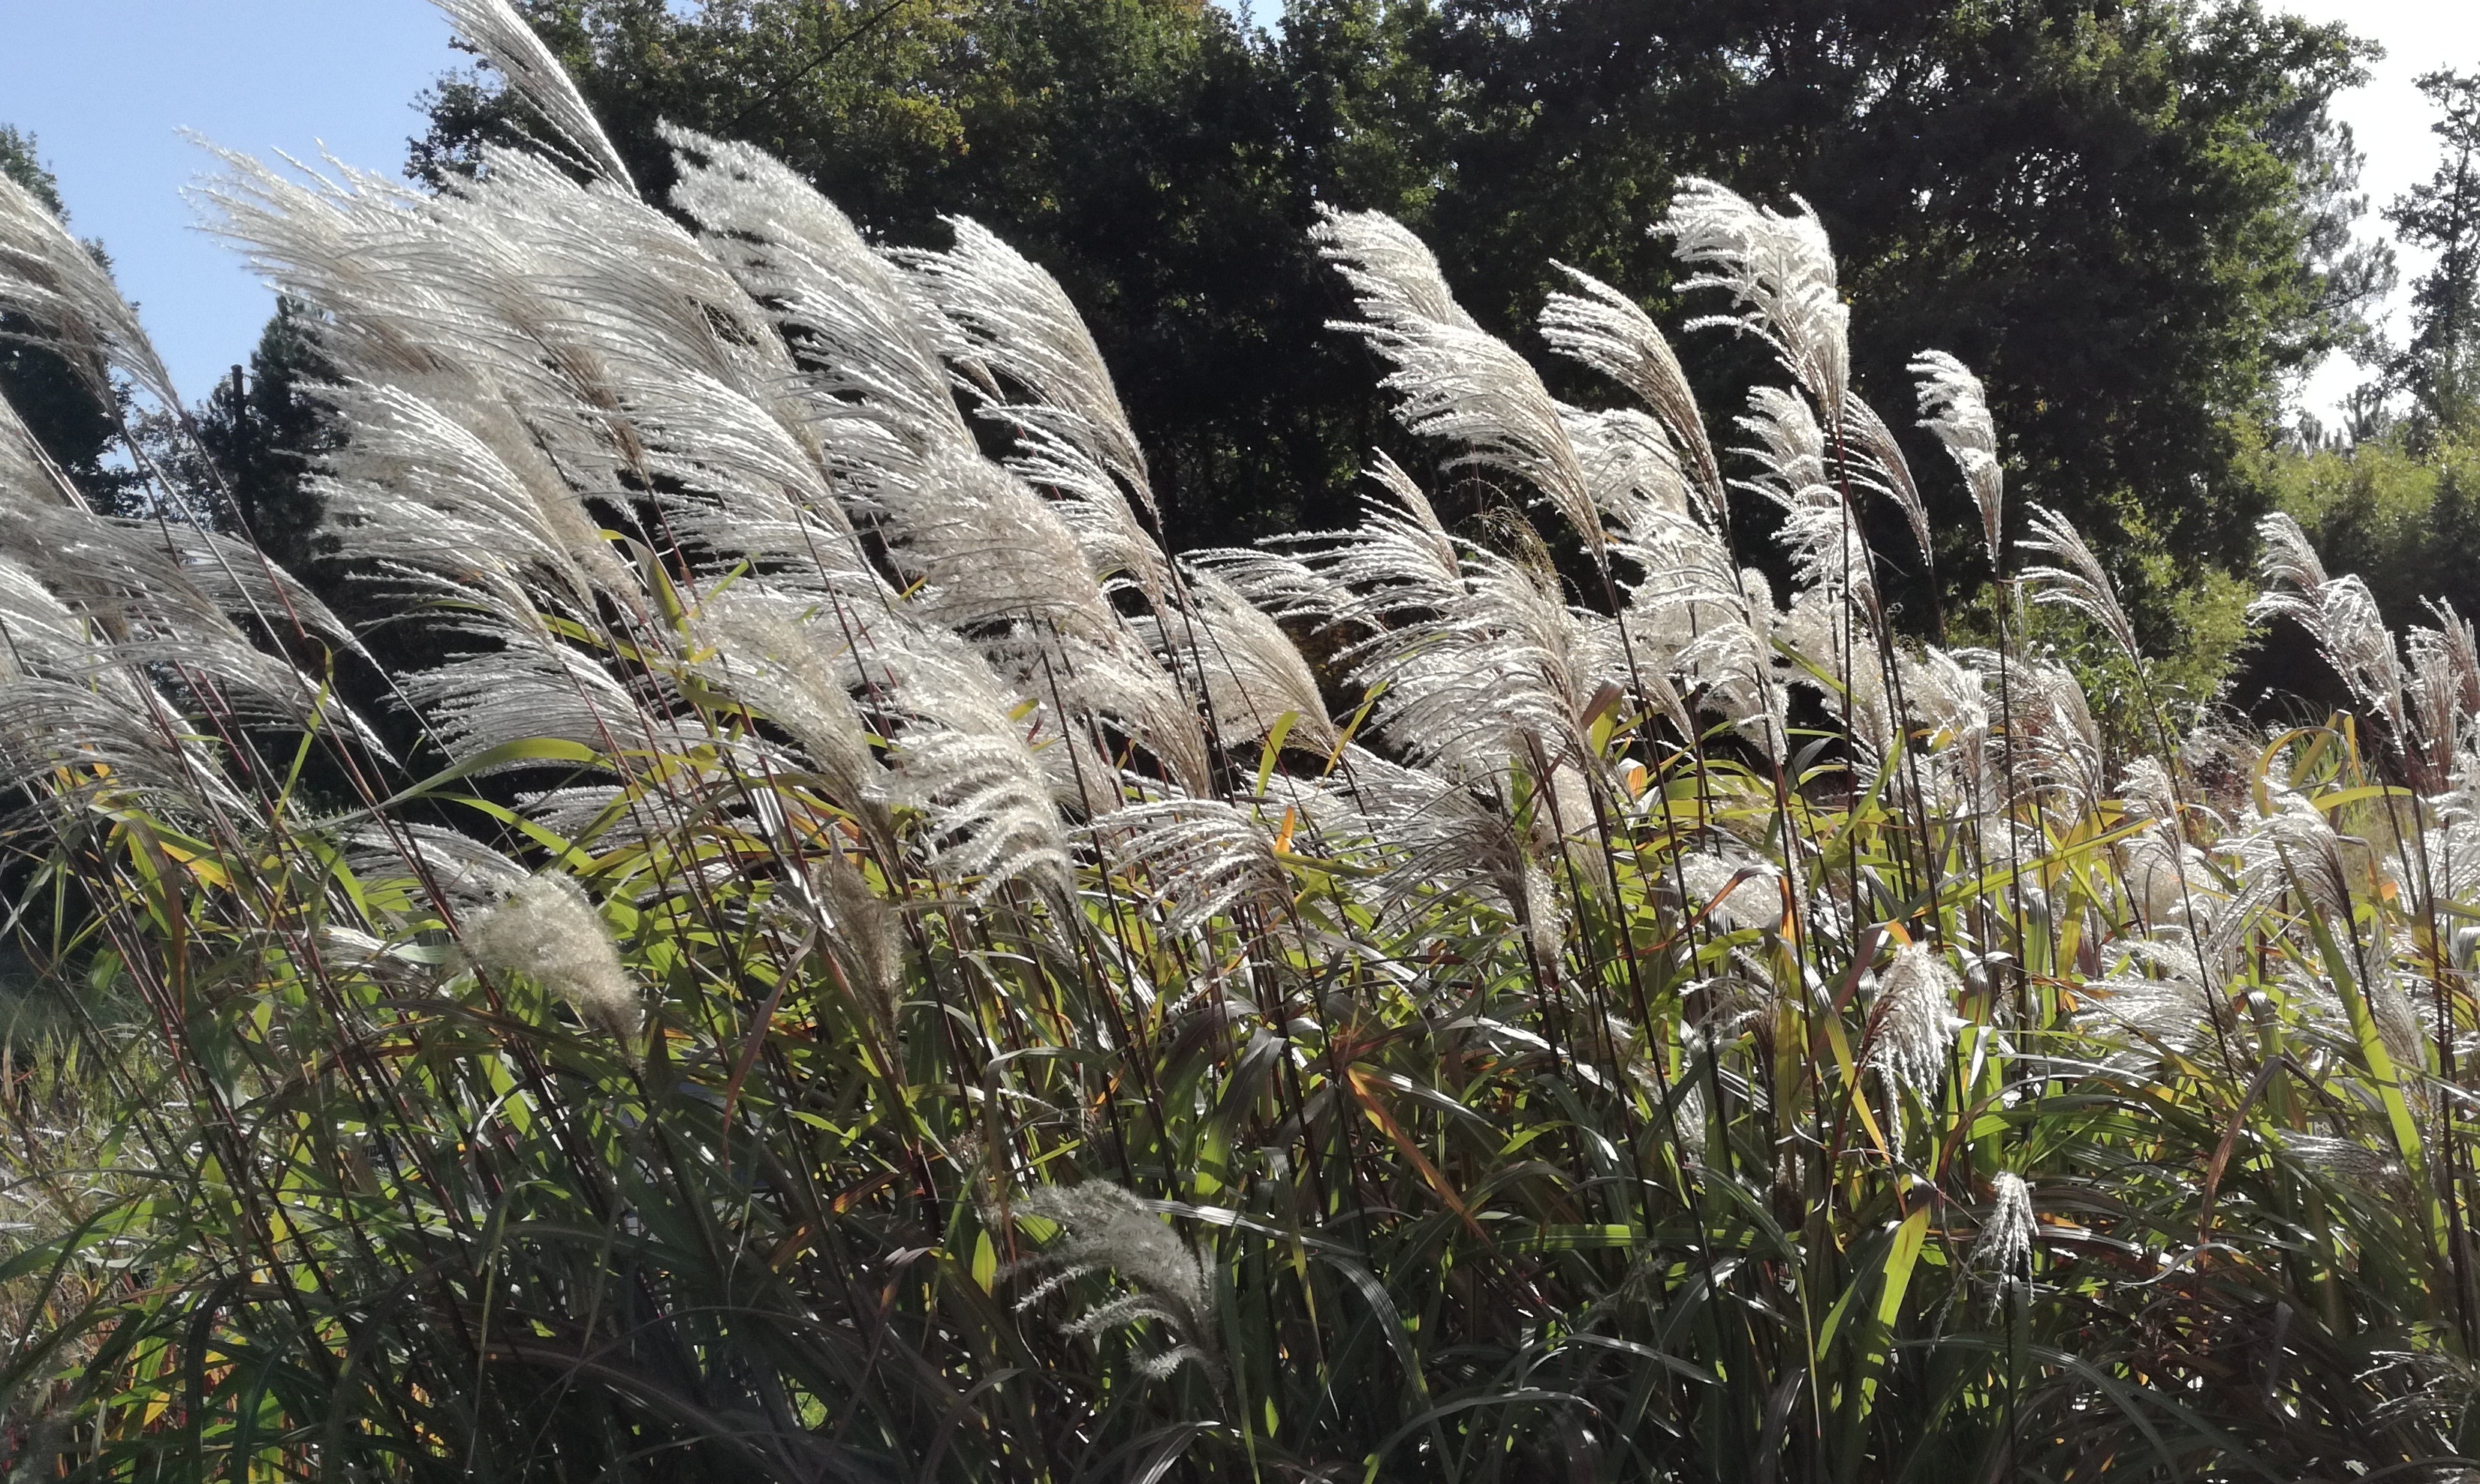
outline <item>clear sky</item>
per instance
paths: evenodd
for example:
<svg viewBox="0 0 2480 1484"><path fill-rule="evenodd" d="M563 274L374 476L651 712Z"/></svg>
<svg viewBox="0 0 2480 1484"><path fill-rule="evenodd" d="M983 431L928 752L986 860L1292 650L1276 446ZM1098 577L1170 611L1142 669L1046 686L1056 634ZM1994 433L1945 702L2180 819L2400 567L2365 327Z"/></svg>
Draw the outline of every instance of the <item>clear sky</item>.
<svg viewBox="0 0 2480 1484"><path fill-rule="evenodd" d="M448 27L426 0L0 0L0 121L36 136L39 157L56 173L77 235L102 240L185 397L194 399L253 345L273 300L223 244L196 230L181 190L215 164L180 131L194 130L226 147L262 156L280 149L315 161L322 146L349 163L395 173L423 121L412 103L428 82L467 60L450 48Z"/></svg>
<svg viewBox="0 0 2480 1484"><path fill-rule="evenodd" d="M272 300L220 244L197 232L179 190L211 163L178 132L187 128L241 151L330 152L361 166L395 170L422 121L411 104L426 84L462 60L448 47L447 29L425 0L0 0L0 121L36 134L42 158L57 173L78 233L104 240L186 395L195 398L252 345ZM2480 0L2279 0L2304 15L2343 20L2389 49L2369 87L2344 96L2339 107L2368 155L2365 186L2378 205L2431 170L2437 152L2412 76L2436 65L2480 66ZM2312 378L2305 402L2329 408L2359 374L2344 364ZM2406 277L2424 265L2406 257Z"/></svg>

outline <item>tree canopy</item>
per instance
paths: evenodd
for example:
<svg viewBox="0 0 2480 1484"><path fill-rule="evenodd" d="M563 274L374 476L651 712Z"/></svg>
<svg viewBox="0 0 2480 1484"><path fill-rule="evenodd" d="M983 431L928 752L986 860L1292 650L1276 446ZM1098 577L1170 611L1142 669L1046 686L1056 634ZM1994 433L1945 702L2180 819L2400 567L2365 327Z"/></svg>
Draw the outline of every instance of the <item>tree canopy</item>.
<svg viewBox="0 0 2480 1484"><path fill-rule="evenodd" d="M2344 33L2242 4L2182 6L2156 0L1688 0L1655 9L1617 0L1297 0L1262 30L1195 0L896 0L836 4L717 0L686 14L658 0L557 0L529 8L651 189L665 184L658 119L746 138L782 155L871 230L900 243L938 241L942 213L979 217L1051 269L1093 318L1186 544L1341 518L1368 445L1384 437L1366 354L1320 329L1340 303L1304 241L1317 203L1387 209L1423 232L1485 326L1520 336L1552 283L1545 260L1576 264L1665 309L1675 270L1645 231L1681 176L1702 173L1770 199L1797 192L1828 223L1879 357L1857 370L1890 422L1909 422L1902 357L1928 345L1956 352L1985 375L2026 495L2070 511L2118 550L2239 561L2256 503L2241 456L2273 419L2280 383L2351 332L2367 265L2348 254L2349 160L2324 107L2362 55ZM414 166L433 178L470 163L476 142L515 126L485 78L444 83Z"/></svg>

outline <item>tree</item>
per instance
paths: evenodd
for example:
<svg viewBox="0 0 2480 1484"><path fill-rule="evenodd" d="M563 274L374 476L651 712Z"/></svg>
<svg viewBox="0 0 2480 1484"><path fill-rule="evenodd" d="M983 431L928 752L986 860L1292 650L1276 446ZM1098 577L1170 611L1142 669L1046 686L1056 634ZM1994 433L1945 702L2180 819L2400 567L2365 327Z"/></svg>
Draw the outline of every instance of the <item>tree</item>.
<svg viewBox="0 0 2480 1484"><path fill-rule="evenodd" d="M2432 71L2416 79L2416 86L2442 113L2432 128L2443 141L2442 158L2432 178L2412 188L2389 207L2385 215L2407 243L2435 252L2436 266L2414 282L2413 335L2396 365L2396 381L2411 393L2415 403L2414 436L2423 442L2439 433L2468 429L2480 408L2480 75L2448 70Z"/></svg>
<svg viewBox="0 0 2480 1484"><path fill-rule="evenodd" d="M1893 422L1909 403L1901 359L1923 345L1951 350L1981 372L2010 448L2010 488L2065 510L2118 554L2244 561L2256 504L2241 457L2275 415L2282 379L2349 335L2352 304L2366 300L2364 264L2337 275L2349 237L2333 223L2352 210L2326 99L2358 75L2354 46L2342 33L2240 5L2194 7L2085 0L1818 4L1811 0L1686 0L1652 11L1609 0L1453 0L1423 36L1436 70L1465 80L1471 123L1429 229L1450 269L1506 322L1528 315L1542 287L1525 265L1555 256L1640 290L1669 276L1640 229L1678 173L1704 173L1764 199L1798 192L1817 207L1834 238L1858 314L1856 380Z"/></svg>
<svg viewBox="0 0 2480 1484"><path fill-rule="evenodd" d="M976 216L1051 269L1087 310L1150 454L1179 544L1341 520L1369 445L1390 438L1366 353L1321 331L1341 299L1302 237L1319 202L1387 209L1425 233L1484 327L1523 340L1562 260L1639 294L1676 323L1675 268L1645 233L1682 174L1708 174L1771 201L1800 192L1831 227L1866 326L1860 382L1891 422L1908 423L1907 355L1926 345L1962 354L1988 380L2023 494L2062 507L2116 552L2149 558L2160 589L2201 562L2241 563L2260 497L2243 456L2270 434L2283 378L2353 335L2369 265L2349 255L2349 151L2324 103L2359 72L2348 37L2242 3L2192 7L2157 0L1295 0L1270 33L1191 0L883 0L874 5L718 0L686 16L658 0L561 0L530 9L655 192L668 180L653 119L664 115L772 148L888 241L936 242L942 211ZM512 126L479 79L439 89L415 168L436 177ZM1761 371L1747 348L1708 343L1690 354ZM1970 576L1960 541L1947 580Z"/></svg>
<svg viewBox="0 0 2480 1484"><path fill-rule="evenodd" d="M0 314L0 393L53 461L98 508L116 508L139 482L129 471L108 467L106 460L118 435L127 397L116 390L112 403L102 400L65 359L35 338L34 327L15 315ZM0 170L34 195L57 219L68 220L54 176L39 164L33 137L0 124ZM109 266L101 245L90 242L89 250Z"/></svg>
<svg viewBox="0 0 2480 1484"><path fill-rule="evenodd" d="M327 375L309 316L297 304L285 299L266 326L245 370L238 365L202 406L195 420L197 442L220 476L221 486L206 508L218 511L218 523L246 529L264 550L289 571L313 581L323 551L317 534L323 509L309 482L316 460L334 447L340 434L333 413L311 390Z"/></svg>

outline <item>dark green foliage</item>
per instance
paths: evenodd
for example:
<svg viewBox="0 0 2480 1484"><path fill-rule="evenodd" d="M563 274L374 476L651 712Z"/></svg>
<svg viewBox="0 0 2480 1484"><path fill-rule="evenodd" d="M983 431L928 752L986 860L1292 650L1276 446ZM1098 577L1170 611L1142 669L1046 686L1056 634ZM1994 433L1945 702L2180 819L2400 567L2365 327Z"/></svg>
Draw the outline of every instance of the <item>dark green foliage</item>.
<svg viewBox="0 0 2480 1484"><path fill-rule="evenodd" d="M16 315L0 314L0 391L53 461L95 504L111 508L125 499L137 481L127 470L107 467L105 460L117 434L125 397L116 392L114 404L99 398L58 353L27 338L32 327ZM53 176L39 162L35 138L0 124L0 170L30 192L64 222L67 217ZM98 244L89 244L99 260L105 256Z"/></svg>
<svg viewBox="0 0 2480 1484"><path fill-rule="evenodd" d="M320 578L325 544L317 535L323 509L307 483L318 457L332 448L338 435L332 412L314 390L325 374L309 318L297 304L280 302L245 369L237 366L196 413L196 440L215 467L220 486L199 492L220 526L246 531L281 567L311 581Z"/></svg>
<svg viewBox="0 0 2480 1484"><path fill-rule="evenodd" d="M1833 230L1862 319L1859 384L1899 427L1910 421L1902 359L1923 346L1948 348L1981 369L2010 444L2019 492L2069 511L2110 551L2157 557L2138 605L2166 624L2170 588L2207 562L2241 566L2261 495L2245 479L2243 453L2274 412L2277 380L2351 337L2384 265L2349 247L2353 155L2323 105L2357 70L2344 34L2238 4L2200 10L2092 0L1968 6L1938 0L1866 5L1703 0L1654 8L1598 0L1461 3L1301 0L1262 33L1190 0L1094 0L824 6L736 0L684 17L657 0L566 0L530 10L658 198L669 168L652 132L659 116L752 140L783 156L869 228L898 242L939 242L939 213L973 215L1049 268L1087 310L1154 464L1176 545L1349 518L1352 475L1382 434L1363 353L1320 331L1339 306L1301 243L1314 202L1390 210L1425 234L1484 327L1523 340L1561 260L1639 289L1676 280L1645 232L1682 173L1808 197ZM431 179L470 164L478 141L511 135L504 105L478 78L443 83L414 169ZM1960 542L1945 587L1977 579ZM1909 610L1925 626L1927 595L1915 574Z"/></svg>
<svg viewBox="0 0 2480 1484"><path fill-rule="evenodd" d="M2390 627L2436 623L2428 604L2442 601L2467 619L2480 613L2480 572L2471 555L2480 550L2480 449L2465 439L2442 439L2416 452L2398 435L2310 453L2277 452L2264 458L2261 479L2281 508L2298 520L2334 573L2355 572L2364 576ZM2272 633L2253 651L2234 681L2232 700L2244 708L2284 714L2312 712L2340 703L2343 693L2338 682L2293 632Z"/></svg>

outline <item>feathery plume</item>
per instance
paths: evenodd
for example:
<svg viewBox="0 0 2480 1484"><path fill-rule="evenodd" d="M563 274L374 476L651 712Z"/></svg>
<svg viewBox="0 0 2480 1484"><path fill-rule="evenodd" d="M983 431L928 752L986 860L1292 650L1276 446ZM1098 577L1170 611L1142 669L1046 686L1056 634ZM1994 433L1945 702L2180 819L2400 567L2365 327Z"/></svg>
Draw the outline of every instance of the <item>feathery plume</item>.
<svg viewBox="0 0 2480 1484"><path fill-rule="evenodd" d="M116 402L110 372L115 367L124 371L169 409L182 405L168 373L130 306L92 249L75 240L34 194L12 178L0 174L0 308L22 315L41 331L47 344L61 354L95 399L107 408Z"/></svg>
<svg viewBox="0 0 2480 1484"><path fill-rule="evenodd" d="M2102 798L2105 785L2101 735L2083 688L2072 671L2054 661L2038 659L2017 666L2016 700L2004 745L2023 766L2027 784L2054 791L2061 817L2073 817L2088 809ZM1984 677L1996 671L1999 657L1989 653L1979 660Z"/></svg>
<svg viewBox="0 0 2480 1484"><path fill-rule="evenodd" d="M1827 592L1839 602L1847 593L1866 607L1873 607L1873 557L1843 499L1828 476L1826 438L1807 400L1778 388L1758 386L1749 392L1749 413L1734 420L1738 426L1754 437L1757 443L1738 450L1754 461L1761 471L1759 478L1736 483L1781 508L1786 518L1777 541L1792 555L1795 577L1802 587Z"/></svg>
<svg viewBox="0 0 2480 1484"><path fill-rule="evenodd" d="M1898 657L1911 707L1928 728L1930 752L1939 783L1952 786L1953 802L1974 812L1990 804L1997 780L1989 762L1993 703L1980 673L1957 654L1933 647L1925 647L1917 662L1906 656Z"/></svg>
<svg viewBox="0 0 2480 1484"><path fill-rule="evenodd" d="M2282 1148L2306 1165L2326 1174L2382 1190L2399 1189L2406 1172L2400 1159L2351 1137L2286 1131L2280 1136Z"/></svg>
<svg viewBox="0 0 2480 1484"><path fill-rule="evenodd" d="M2472 720L2480 714L2480 639L2475 639L2474 627L2442 599L2426 601L2438 627L2414 627L2405 639L2410 657L2410 677L2407 687L2413 715L2434 774L2441 779L2451 771L2456 751Z"/></svg>
<svg viewBox="0 0 2480 1484"><path fill-rule="evenodd" d="M1219 1376L1212 1305L1213 1282L1203 1259L1133 1195L1111 1183L1091 1178L1073 1187L1048 1186L1021 1193L1015 1201L1016 1213L1056 1224L1062 1232L1046 1251L1019 1265L1017 1271L1040 1271L1046 1276L1017 1301L1020 1313L1081 1277L1102 1271L1115 1275L1131 1292L1089 1310L1061 1326L1065 1334L1085 1337L1151 1318L1172 1329L1176 1343L1141 1360L1140 1370L1150 1379L1165 1378L1185 1363Z"/></svg>
<svg viewBox="0 0 2480 1484"><path fill-rule="evenodd" d="M460 832L438 826L398 821L385 826L366 825L345 836L345 858L364 884L404 882L417 885L422 895L453 907L460 916L483 913L528 883L530 873L503 853Z"/></svg>
<svg viewBox="0 0 2480 1484"><path fill-rule="evenodd" d="M2278 512L2264 518L2258 527L2263 547L2259 565L2266 589L2247 609L2251 623L2278 616L2293 617L2317 641L2320 652L2361 703L2383 716L2396 744L2409 750L2417 740L2409 733L2404 707L2405 678L2399 654L2372 594L2357 575L2330 578L2307 535L2291 516Z"/></svg>
<svg viewBox="0 0 2480 1484"><path fill-rule="evenodd" d="M1847 308L1840 298L1835 262L1822 225L1804 201L1793 197L1799 214L1786 217L1707 179L1685 179L1655 233L1669 237L1681 261L1705 270L1689 279L1682 289L1718 288L1730 294L1736 312L1692 320L1691 329L1716 324L1753 334L1770 345L1832 423L1841 422L1848 379Z"/></svg>
<svg viewBox="0 0 2480 1484"><path fill-rule="evenodd" d="M2026 568L2021 574L2030 586L2032 602L2065 607L2083 614L2101 627L2130 659L2141 664L2142 656L2133 626L2123 607L2105 569L2069 519L2045 505L2031 506L2030 533L2017 544L2025 550L2053 557L2056 564Z"/></svg>
<svg viewBox="0 0 2480 1484"><path fill-rule="evenodd" d="M1031 729L1057 715L1012 691L984 658L961 639L934 626L916 626L885 637L871 650L871 664L889 678L884 702L906 714L891 755L900 786L896 796L930 814L935 861L948 871L979 877L984 897L1011 879L1031 875L1051 883L1070 868L1069 841L1053 797L1081 798L1092 806L1106 771L1099 755L1072 729L1037 753ZM1055 777L1046 763L1058 758L1067 777Z"/></svg>
<svg viewBox="0 0 2480 1484"><path fill-rule="evenodd" d="M1598 554L1606 543L1604 519L1568 436L1566 419L1528 362L1503 342L1480 330L1455 302L1426 247L1398 222L1377 212L1347 213L1325 207L1313 234L1323 256L1339 269L1354 291L1362 319L1330 326L1362 337L1397 367L1383 384L1402 395L1397 419L1413 433L1465 446L1454 462L1501 469L1529 482Z"/></svg>
<svg viewBox="0 0 2480 1484"><path fill-rule="evenodd" d="M467 922L462 937L465 949L475 965L493 975L522 973L624 1040L633 1037L643 1026L643 992L621 961L604 918L575 879L553 870L527 879L495 907Z"/></svg>
<svg viewBox="0 0 2480 1484"><path fill-rule="evenodd" d="M1908 368L1916 379L1922 420L1919 424L1936 436L1959 468L1981 520L1985 547L1994 565L2002 561L2003 467L1998 456L1995 426L1981 381L1954 356L1943 351L1921 351Z"/></svg>
<svg viewBox="0 0 2480 1484"><path fill-rule="evenodd" d="M2296 885L2311 906L2345 925L2352 920L2355 874L2345 857L2345 843L2327 815L2309 799L2292 790L2277 788L2270 793L2270 810L2253 821L2231 847L2239 859L2242 881L2289 882ZM2366 842L2354 840L2351 844L2364 851Z"/></svg>
<svg viewBox="0 0 2480 1484"><path fill-rule="evenodd" d="M634 193L630 173L561 64L505 0L433 0L459 35L506 79L509 86L556 136L544 142L554 147L565 162L586 168L612 186Z"/></svg>
<svg viewBox="0 0 2480 1484"><path fill-rule="evenodd" d="M2269 590L2286 590L2286 597L2312 594L2331 580L2319 555L2298 522L2285 512L2274 512L2260 522L2259 534L2263 547L2260 556L2260 575Z"/></svg>
<svg viewBox="0 0 2480 1484"><path fill-rule="evenodd" d="M1967 1266L1976 1271L1991 1275L1995 1284L1991 1297L1993 1304L2009 1289L2028 1284L2037 1225L2027 1182L2016 1172L2002 1170L1992 1179L1990 1208L1982 1222L1981 1233L1968 1255Z"/></svg>
<svg viewBox="0 0 2480 1484"><path fill-rule="evenodd" d="M846 806L861 806L880 774L865 729L851 697L840 678L853 667L843 661L844 645L823 646L809 632L816 620L807 618L797 601L788 601L754 583L743 581L713 595L690 621L691 631L717 655L709 668L727 690L753 704L800 742L814 767L840 792Z"/></svg>
<svg viewBox="0 0 2480 1484"><path fill-rule="evenodd" d="M1553 293L1538 319L1541 335L1551 349L1597 371L1633 392L1660 422L1690 471L1692 488L1710 519L1719 519L1724 496L1723 483L1698 404L1673 349L1649 316L1633 300L1598 279L1563 265L1555 265L1576 286L1577 294Z"/></svg>
<svg viewBox="0 0 2480 1484"><path fill-rule="evenodd" d="M2200 960L2192 946L2158 940L2132 940L2114 955L2108 973L2087 981L2086 1002L2075 1019L2080 1031L2126 1053L2112 1062L2130 1073L2153 1066L2163 1055L2189 1056L2211 1037L2216 1016L2209 992L2199 981Z"/></svg>
<svg viewBox="0 0 2480 1484"><path fill-rule="evenodd" d="M1925 1098L1933 1096L1946 1072L1948 1060L1962 1022L1954 1015L1954 1003L1962 988L1959 977L1933 947L1920 941L1901 945L1878 982L1873 1011L1872 1036L1865 1060L1894 1086L1905 1087Z"/></svg>
<svg viewBox="0 0 2480 1484"><path fill-rule="evenodd" d="M1893 500L1905 518L1925 565L1934 568L1934 550L1926 506L1904 454L1891 430L1869 403L1856 395L1847 395L1844 402L1841 453L1854 486L1870 489Z"/></svg>
<svg viewBox="0 0 2480 1484"><path fill-rule="evenodd" d="M1658 421L1632 409L1588 411L1560 404L1559 412L1596 510L1622 528L1641 524L1640 510L1649 505L1678 520L1690 520L1698 499L1683 476L1678 458Z"/></svg>
<svg viewBox="0 0 2480 1484"><path fill-rule="evenodd" d="M755 148L667 126L662 136L675 150L680 177L673 203L702 227L707 247L755 300L767 306L825 405L810 404L810 415L844 437L874 435L878 457L917 458L934 445L970 443L971 433L958 406L946 363L957 360L976 386L989 380L971 362L970 350L917 278L871 248L844 214L788 167ZM848 472L866 477L865 466Z"/></svg>
<svg viewBox="0 0 2480 1484"><path fill-rule="evenodd" d="M1174 669L1201 678L1218 739L1227 745L1266 738L1286 713L1294 717L1291 735L1303 746L1328 752L1338 736L1307 661L1275 620L1257 608L1232 584L1210 571L1194 571L1184 584L1192 605L1185 611L1131 622Z"/></svg>
<svg viewBox="0 0 2480 1484"><path fill-rule="evenodd" d="M1029 424L1079 448L1098 465L1124 481L1149 516L1158 521L1145 461L1106 367L1082 319L1053 277L969 217L945 217L956 238L946 252L910 252L897 255L930 297L958 328L975 358L1034 393L1035 401L1003 403L999 415Z"/></svg>
<svg viewBox="0 0 2480 1484"><path fill-rule="evenodd" d="M1131 805L1114 812L1092 828L1095 835L1112 846L1106 857L1117 867L1149 880L1151 899L1166 908L1166 925L1175 933L1194 931L1244 903L1276 909L1289 902L1287 882L1276 850L1276 833L1256 811L1221 799L1182 797Z"/></svg>

